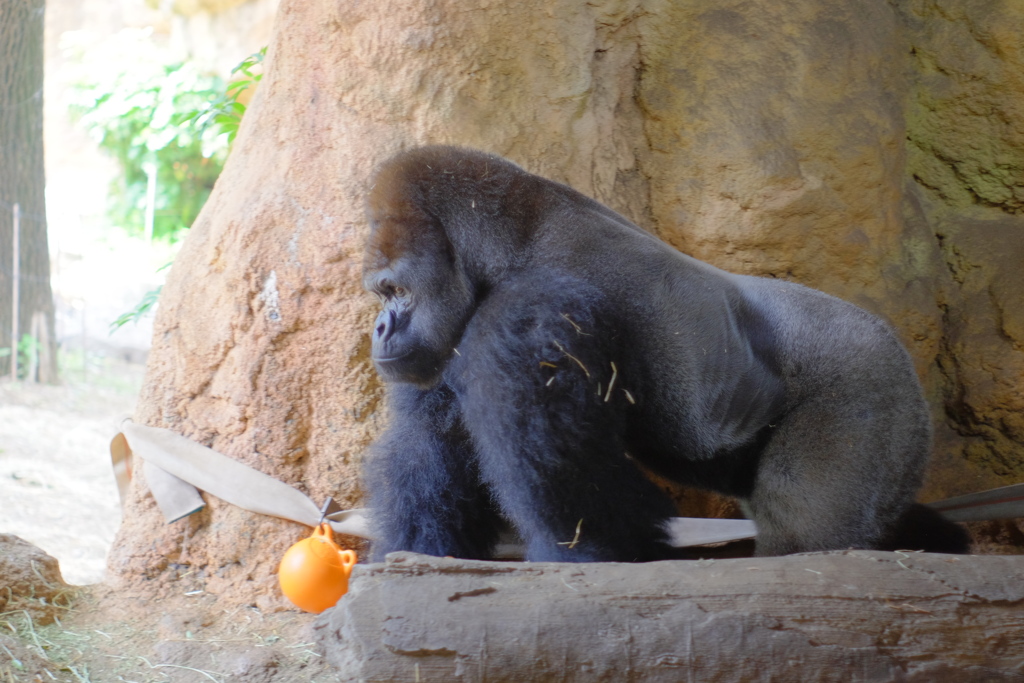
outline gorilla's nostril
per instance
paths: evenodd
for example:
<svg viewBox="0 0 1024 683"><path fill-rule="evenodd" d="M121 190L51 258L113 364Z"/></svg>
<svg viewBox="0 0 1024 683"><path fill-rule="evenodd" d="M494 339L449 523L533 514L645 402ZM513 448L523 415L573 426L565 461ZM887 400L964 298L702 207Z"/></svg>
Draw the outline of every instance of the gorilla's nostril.
<svg viewBox="0 0 1024 683"><path fill-rule="evenodd" d="M380 323L377 327L376 329L376 333L378 337L380 337L384 335L386 329L386 325L384 323Z"/></svg>

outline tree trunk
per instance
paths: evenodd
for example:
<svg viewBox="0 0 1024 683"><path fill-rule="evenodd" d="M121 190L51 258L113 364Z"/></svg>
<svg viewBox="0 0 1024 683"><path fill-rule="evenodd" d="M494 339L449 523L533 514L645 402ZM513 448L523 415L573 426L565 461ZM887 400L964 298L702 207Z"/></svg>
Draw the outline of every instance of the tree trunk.
<svg viewBox="0 0 1024 683"><path fill-rule="evenodd" d="M57 374L53 300L50 283L48 242L44 193L45 181L43 155L43 62L44 0L0 0L0 348L12 346L13 294L18 291L17 338L35 333L35 341L44 345L39 354L34 379L45 382L56 382ZM14 205L20 208L18 244L19 248L19 286L14 288ZM0 376L9 375L11 356L0 358ZM26 377L31 364L26 362L19 375Z"/></svg>
<svg viewBox="0 0 1024 683"><path fill-rule="evenodd" d="M640 564L517 564L452 560L402 553L390 555L387 563L356 568L347 596L317 620L319 646L344 681L577 682L611 681L752 683L756 681L974 683L1020 680L1024 669L1024 558L999 556L969 558L930 554L849 551L784 557Z"/></svg>

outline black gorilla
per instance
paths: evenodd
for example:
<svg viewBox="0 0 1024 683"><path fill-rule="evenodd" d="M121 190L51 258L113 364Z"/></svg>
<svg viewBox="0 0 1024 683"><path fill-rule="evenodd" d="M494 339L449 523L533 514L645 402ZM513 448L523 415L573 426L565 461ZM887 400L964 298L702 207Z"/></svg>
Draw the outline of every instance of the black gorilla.
<svg viewBox="0 0 1024 683"><path fill-rule="evenodd" d="M397 549L470 558L488 558L500 530L509 522L526 543L526 558L537 561L642 561L671 557L663 523L676 512L669 499L644 476L633 460L671 480L736 496L757 525L757 554L770 555L829 549L910 547L907 531L932 537L928 549L963 551L966 539L961 529L913 501L930 448L929 416L910 358L889 327L870 313L818 291L783 281L730 274L680 253L605 207L567 187L531 174L498 156L452 147L424 147L400 154L383 164L375 178L368 205L371 233L365 253L364 284L384 304L372 335L372 358L388 386L391 425L373 447L365 473L376 536L374 559Z"/></svg>

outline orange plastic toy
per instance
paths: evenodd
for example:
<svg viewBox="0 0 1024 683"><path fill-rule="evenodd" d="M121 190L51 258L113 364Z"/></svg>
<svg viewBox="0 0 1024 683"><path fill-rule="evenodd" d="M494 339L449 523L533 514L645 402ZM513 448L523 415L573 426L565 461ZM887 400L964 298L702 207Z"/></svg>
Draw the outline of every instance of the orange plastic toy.
<svg viewBox="0 0 1024 683"><path fill-rule="evenodd" d="M333 538L333 532L328 523L322 523L316 528L311 536L296 543L288 549L283 557L278 570L279 583L283 592L297 607L312 613L320 613L332 606L347 592L350 573L357 560L356 552L338 547Z"/></svg>

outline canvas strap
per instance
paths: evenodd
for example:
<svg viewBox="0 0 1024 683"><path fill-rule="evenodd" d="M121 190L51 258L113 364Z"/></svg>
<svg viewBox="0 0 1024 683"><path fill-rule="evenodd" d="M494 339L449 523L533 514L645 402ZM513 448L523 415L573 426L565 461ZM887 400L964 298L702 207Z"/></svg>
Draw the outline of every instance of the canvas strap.
<svg viewBox="0 0 1024 683"><path fill-rule="evenodd" d="M929 504L932 508L940 512L949 519L956 522L983 521L1024 517L1024 484L1016 484L947 499Z"/></svg>
<svg viewBox="0 0 1024 683"><path fill-rule="evenodd" d="M311 499L296 489L272 477L170 430L126 422L111 444L111 455L122 503L126 500L131 475L132 453L143 460L145 480L167 522L172 522L202 509L205 505L200 490L246 510L290 520L312 527L321 520L321 511ZM954 521L992 520L1024 516L1024 483L940 501L929 505ZM753 538L756 534L754 522L747 520L692 518L672 518L667 526L672 546L686 547ZM371 539L365 508L327 513L326 518L336 532Z"/></svg>
<svg viewBox="0 0 1024 683"><path fill-rule="evenodd" d="M126 422L111 444L111 453L121 498L124 503L131 474L131 454L136 455L144 461L145 480L167 522L172 522L197 511L206 505L198 491L205 491L225 501L249 511L290 520L312 527L317 525L321 517L320 509L310 498L296 489L262 472L169 430ZM363 509L337 512L326 516L334 532L369 538Z"/></svg>

